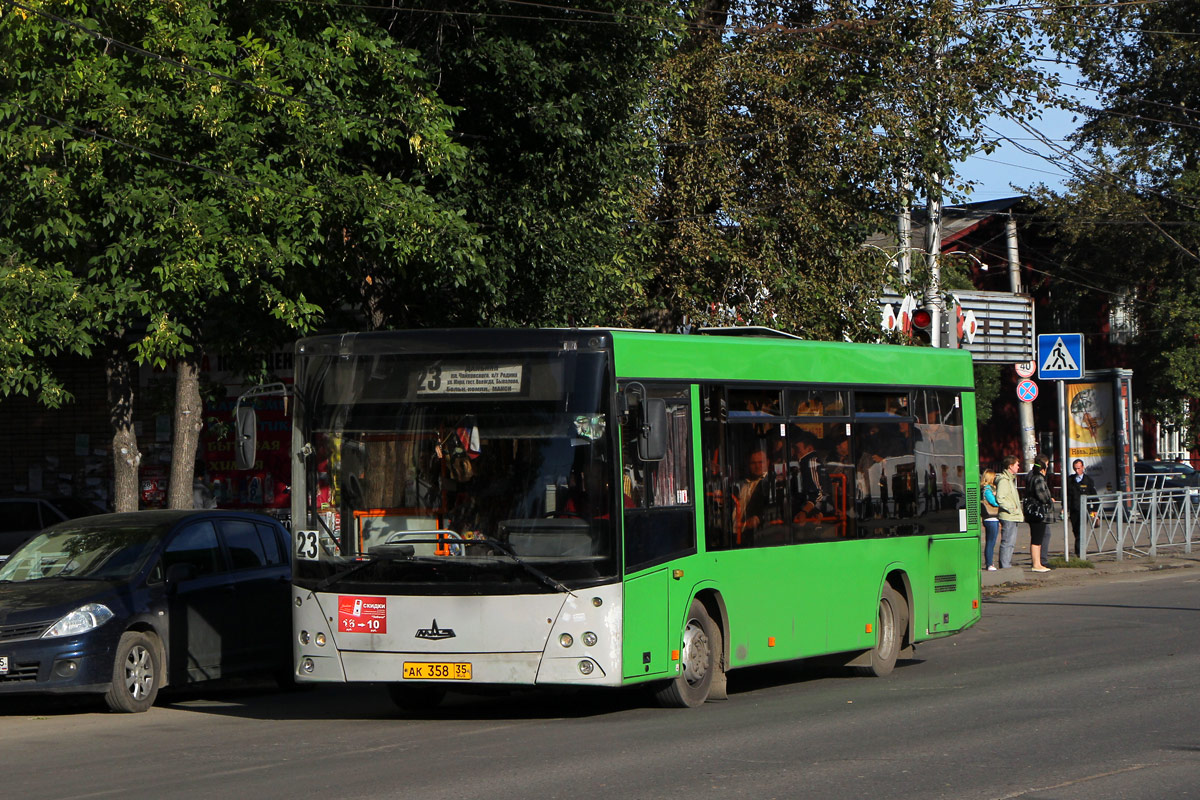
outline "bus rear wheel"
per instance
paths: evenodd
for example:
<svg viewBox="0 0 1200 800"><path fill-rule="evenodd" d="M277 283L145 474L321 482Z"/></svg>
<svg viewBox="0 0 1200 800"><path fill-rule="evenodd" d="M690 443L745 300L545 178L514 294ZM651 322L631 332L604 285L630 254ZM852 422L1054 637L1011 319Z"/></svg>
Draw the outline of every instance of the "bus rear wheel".
<svg viewBox="0 0 1200 800"><path fill-rule="evenodd" d="M886 676L892 672L899 654L904 636L907 630L909 616L907 602L891 585L885 584L880 600L876 628L877 641L875 647L868 652L868 664L854 667L855 672L860 675L878 677Z"/></svg>
<svg viewBox="0 0 1200 800"><path fill-rule="evenodd" d="M693 598L683 631L678 675L655 694L660 705L673 708L696 707L702 704L708 699L718 664L721 642L719 631L702 603Z"/></svg>
<svg viewBox="0 0 1200 800"><path fill-rule="evenodd" d="M445 688L436 685L422 684L389 683L387 687L391 700L399 709L412 712L429 711L440 705L446 693Z"/></svg>

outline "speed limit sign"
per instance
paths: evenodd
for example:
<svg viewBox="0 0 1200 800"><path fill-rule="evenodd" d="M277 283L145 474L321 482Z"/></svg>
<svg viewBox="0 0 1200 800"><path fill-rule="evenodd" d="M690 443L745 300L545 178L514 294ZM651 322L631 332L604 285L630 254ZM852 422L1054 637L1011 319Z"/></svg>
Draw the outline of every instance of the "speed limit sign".
<svg viewBox="0 0 1200 800"><path fill-rule="evenodd" d="M1034 375L1036 371L1036 362L1031 361L1015 363L1015 368L1017 375L1023 378L1028 378Z"/></svg>

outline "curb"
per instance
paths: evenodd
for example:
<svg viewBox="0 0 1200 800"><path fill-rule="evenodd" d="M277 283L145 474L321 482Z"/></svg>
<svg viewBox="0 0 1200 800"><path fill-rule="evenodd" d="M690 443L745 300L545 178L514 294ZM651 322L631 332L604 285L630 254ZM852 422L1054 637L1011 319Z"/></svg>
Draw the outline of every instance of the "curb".
<svg viewBox="0 0 1200 800"><path fill-rule="evenodd" d="M1017 566L993 571L981 570L981 587L986 595L988 590L1017 589L1033 586L1068 585L1096 579L1115 578L1128 574L1178 569L1186 569L1200 566L1200 553L1178 553L1170 555L1127 557L1119 561L1109 554L1100 558L1092 557L1093 568L1058 567L1047 573L1034 573L1029 569Z"/></svg>

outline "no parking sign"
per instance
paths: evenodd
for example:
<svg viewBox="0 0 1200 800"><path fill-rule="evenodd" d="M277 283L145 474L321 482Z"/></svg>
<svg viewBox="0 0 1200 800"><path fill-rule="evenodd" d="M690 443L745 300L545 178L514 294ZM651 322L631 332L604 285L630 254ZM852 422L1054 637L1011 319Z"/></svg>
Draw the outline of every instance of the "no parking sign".
<svg viewBox="0 0 1200 800"><path fill-rule="evenodd" d="M1038 389L1036 384L1030 380L1022 380L1017 387L1017 394L1019 399L1023 402L1032 402L1038 395Z"/></svg>

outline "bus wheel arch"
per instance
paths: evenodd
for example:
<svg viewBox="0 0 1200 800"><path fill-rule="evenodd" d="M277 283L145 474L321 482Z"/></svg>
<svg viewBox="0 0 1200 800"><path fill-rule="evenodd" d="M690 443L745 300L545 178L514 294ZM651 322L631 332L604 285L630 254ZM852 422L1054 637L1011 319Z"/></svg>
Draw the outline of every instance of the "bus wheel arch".
<svg viewBox="0 0 1200 800"><path fill-rule="evenodd" d="M907 599L890 581L884 583L881 590L875 624L876 645L848 663L857 674L867 676L882 677L891 673L902 650L911 616Z"/></svg>
<svg viewBox="0 0 1200 800"><path fill-rule="evenodd" d="M727 700L727 672L730 661L730 644L728 612L722 596L716 589L707 589L697 593L697 597L704 605L718 629L717 633L720 639L712 684L707 701Z"/></svg>
<svg viewBox="0 0 1200 800"><path fill-rule="evenodd" d="M908 574L902 570L896 569L888 574L886 581L901 597L904 602L901 609L905 615L899 626L901 637L899 659L910 659L914 657L913 608L913 594Z"/></svg>
<svg viewBox="0 0 1200 800"><path fill-rule="evenodd" d="M688 708L700 706L709 699L716 674L720 669L722 647L720 643L721 633L704 602L698 596L691 601L681 634L681 648L677 675L656 691L656 698L663 707Z"/></svg>

